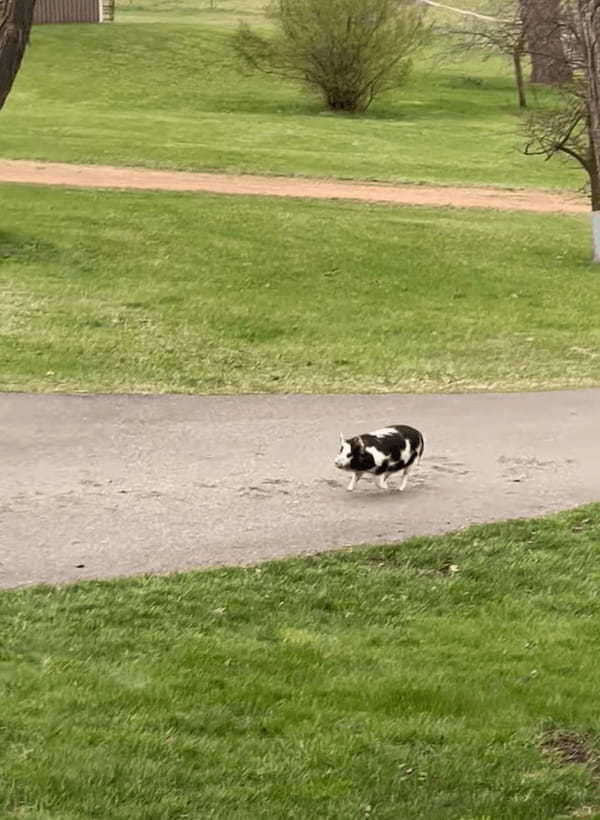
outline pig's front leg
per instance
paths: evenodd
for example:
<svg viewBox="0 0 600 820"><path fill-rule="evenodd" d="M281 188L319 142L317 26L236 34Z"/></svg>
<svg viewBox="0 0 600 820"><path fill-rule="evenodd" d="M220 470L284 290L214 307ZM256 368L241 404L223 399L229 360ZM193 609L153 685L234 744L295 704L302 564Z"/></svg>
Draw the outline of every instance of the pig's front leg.
<svg viewBox="0 0 600 820"><path fill-rule="evenodd" d="M361 472L353 472L352 477L348 485L347 489L348 491L352 491L354 490L359 479L361 478L362 474Z"/></svg>

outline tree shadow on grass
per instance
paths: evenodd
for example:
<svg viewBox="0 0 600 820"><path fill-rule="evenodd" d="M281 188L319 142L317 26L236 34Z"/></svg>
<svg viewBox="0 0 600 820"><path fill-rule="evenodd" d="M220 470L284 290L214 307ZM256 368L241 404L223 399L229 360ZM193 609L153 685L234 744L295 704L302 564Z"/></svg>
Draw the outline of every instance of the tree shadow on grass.
<svg viewBox="0 0 600 820"><path fill-rule="evenodd" d="M433 85L426 86L419 80L395 92L386 92L372 104L366 112L354 114L329 111L315 92L290 94L289 86L279 90L274 83L271 96L224 96L220 99L211 98L199 106L200 110L214 114L223 113L277 115L282 117L315 116L351 121L417 121L457 120L482 121L512 115L519 117L519 110L514 99L514 88L503 78L479 80L465 76L461 77L442 78Z"/></svg>

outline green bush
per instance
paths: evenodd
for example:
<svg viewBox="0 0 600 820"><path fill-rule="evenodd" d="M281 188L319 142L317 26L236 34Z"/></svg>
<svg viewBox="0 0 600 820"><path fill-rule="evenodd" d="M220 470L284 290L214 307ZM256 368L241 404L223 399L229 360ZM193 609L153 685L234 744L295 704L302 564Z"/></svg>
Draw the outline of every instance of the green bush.
<svg viewBox="0 0 600 820"><path fill-rule="evenodd" d="M234 41L236 51L247 67L298 81L321 96L330 111L353 112L364 111L378 94L402 86L411 67L410 55L425 41L428 31L416 6L397 0L275 0L266 13L275 25L275 35L268 38L259 34L246 23L241 23Z"/></svg>

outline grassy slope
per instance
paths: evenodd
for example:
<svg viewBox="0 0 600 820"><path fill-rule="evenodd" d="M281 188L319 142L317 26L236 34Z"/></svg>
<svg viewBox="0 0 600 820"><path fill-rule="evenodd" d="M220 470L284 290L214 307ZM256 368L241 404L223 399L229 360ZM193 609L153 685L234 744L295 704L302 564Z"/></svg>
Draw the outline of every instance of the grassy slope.
<svg viewBox="0 0 600 820"><path fill-rule="evenodd" d="M0 188L0 210L3 216L0 238L0 388L28 390L146 390L195 392L514 389L600 384L598 272L588 261L588 226L586 218L486 212L396 208L363 204L175 194L97 192L6 186Z"/></svg>
<svg viewBox="0 0 600 820"><path fill-rule="evenodd" d="M573 165L523 157L518 150L521 140L510 77L499 63L471 60L445 66L422 60L408 88L380 100L365 117L344 117L322 114L320 107L292 85L264 76L242 77L230 63L205 66L226 53L227 30L195 25L110 25L36 27L26 60L0 119L0 156L80 162L334 177L559 188L579 188L584 178Z"/></svg>
<svg viewBox="0 0 600 820"><path fill-rule="evenodd" d="M600 726L598 707L600 505L548 519L477 527L449 537L416 539L396 547L362 550L265 565L261 568L0 592L1 666L0 812L27 820L163 820L179 818L321 818L542 820L599 815L597 775L583 765L557 766L539 747L543 731L577 732L597 761ZM451 562L459 568L453 575L443 571Z"/></svg>

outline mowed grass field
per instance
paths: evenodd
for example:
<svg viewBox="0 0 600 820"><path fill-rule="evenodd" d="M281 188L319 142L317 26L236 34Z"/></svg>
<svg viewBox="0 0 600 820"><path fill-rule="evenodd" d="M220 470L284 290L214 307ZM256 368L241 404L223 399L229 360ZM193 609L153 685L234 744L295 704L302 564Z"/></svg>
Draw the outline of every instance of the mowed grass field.
<svg viewBox="0 0 600 820"><path fill-rule="evenodd" d="M407 87L380 98L364 116L337 116L324 112L320 103L292 84L265 75L242 76L229 50L232 28L193 24L121 24L97 26L36 26L24 64L0 118L0 157L234 172L474 185L485 184L577 190L584 184L583 174L571 163L522 156L521 117L516 113L513 85L507 65L499 61L484 62L473 55L459 62L420 57ZM539 90L530 97L535 104L547 104L548 98Z"/></svg>
<svg viewBox="0 0 600 820"><path fill-rule="evenodd" d="M600 383L598 270L589 262L588 221L585 217L406 208L351 203L184 194L100 192L16 186L0 187L2 227L0 234L0 389L37 391L332 392L529 389L592 385Z"/></svg>
<svg viewBox="0 0 600 820"><path fill-rule="evenodd" d="M242 569L1 592L0 720L0 812L2 817L29 820L126 820L323 818L357 820L458 820L543 820L599 816L600 719L598 709L600 504L544 520L490 525L439 538L420 538L397 546L351 551Z"/></svg>

